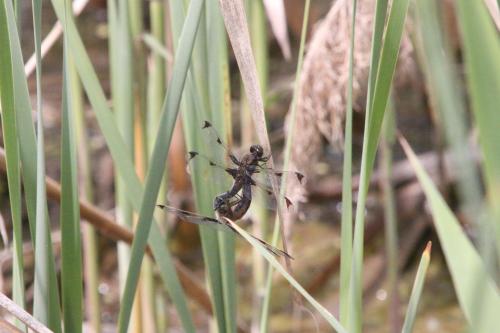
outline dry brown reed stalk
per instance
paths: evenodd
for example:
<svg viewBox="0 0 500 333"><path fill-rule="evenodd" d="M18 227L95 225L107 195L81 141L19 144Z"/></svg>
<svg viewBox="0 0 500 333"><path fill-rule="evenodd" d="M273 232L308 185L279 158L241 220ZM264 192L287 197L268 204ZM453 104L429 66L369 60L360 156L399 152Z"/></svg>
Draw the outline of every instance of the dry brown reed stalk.
<svg viewBox="0 0 500 333"><path fill-rule="evenodd" d="M333 5L325 18L318 25L309 44L302 71L297 110L297 125L301 128L300 135L296 135L295 142L292 149L292 167L302 171L310 179L314 179L313 168L320 155L323 136L332 146L341 149L343 136L343 123L346 106L350 41L350 22L352 13L352 1L346 0L338 0ZM373 22L375 4L375 0L360 0L357 7L353 81L353 106L356 111L364 110L367 92ZM400 51L396 79L398 85L407 82L407 78L411 78L416 71L413 56L413 47L406 33L403 38ZM303 200L304 192L297 188L290 188L287 193L295 200Z"/></svg>
<svg viewBox="0 0 500 333"><path fill-rule="evenodd" d="M13 316L25 324L34 332L39 333L51 333L53 332L36 319L14 302L2 293L0 293L0 307ZM2 332L14 332L16 331L10 331L8 330L4 331L2 328Z"/></svg>
<svg viewBox="0 0 500 333"><path fill-rule="evenodd" d="M259 82L254 58L251 46L246 16L242 0L219 0L221 11L232 48L239 67L243 83L250 107L253 121L258 139L264 150L270 154L270 158L268 162L269 167L273 168L274 166L268 132L267 130L264 111L264 105ZM278 203L277 208L284 251L288 252L283 223L284 220L282 207ZM279 193L277 180L273 178L271 179L274 197L279 198ZM285 258L287 270L290 274L292 273L290 258Z"/></svg>

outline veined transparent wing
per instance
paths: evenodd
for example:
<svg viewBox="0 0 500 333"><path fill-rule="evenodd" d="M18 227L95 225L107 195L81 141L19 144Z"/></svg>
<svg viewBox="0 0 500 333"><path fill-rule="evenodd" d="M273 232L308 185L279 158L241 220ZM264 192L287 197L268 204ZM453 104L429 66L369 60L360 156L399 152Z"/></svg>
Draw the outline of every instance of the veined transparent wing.
<svg viewBox="0 0 500 333"><path fill-rule="evenodd" d="M201 225L206 225L215 228L215 229L227 232L230 231L239 235L239 233L229 224L222 219L218 219L205 216L166 205L156 205L160 208L168 211L176 215L181 219L187 222L196 224ZM277 257L281 256L286 257L293 259L289 254L271 245L257 237L252 235L250 236L259 242L268 250Z"/></svg>

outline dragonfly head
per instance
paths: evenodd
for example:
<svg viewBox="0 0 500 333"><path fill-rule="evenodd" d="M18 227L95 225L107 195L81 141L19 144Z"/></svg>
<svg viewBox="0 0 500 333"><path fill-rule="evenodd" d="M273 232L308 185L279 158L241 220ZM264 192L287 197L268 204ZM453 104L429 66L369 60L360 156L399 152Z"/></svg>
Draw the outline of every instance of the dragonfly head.
<svg viewBox="0 0 500 333"><path fill-rule="evenodd" d="M261 158L263 155L263 147L260 145L252 145L250 148L250 153L254 155L258 158Z"/></svg>

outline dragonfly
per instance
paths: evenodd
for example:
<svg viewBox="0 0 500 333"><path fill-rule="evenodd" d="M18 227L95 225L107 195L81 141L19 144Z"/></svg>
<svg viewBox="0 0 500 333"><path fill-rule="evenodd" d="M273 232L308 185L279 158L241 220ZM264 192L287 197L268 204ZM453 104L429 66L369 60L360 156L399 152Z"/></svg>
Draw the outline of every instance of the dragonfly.
<svg viewBox="0 0 500 333"><path fill-rule="evenodd" d="M194 160L199 160L207 162L209 166L214 167L230 175L233 181L230 189L216 196L213 202L213 208L216 213L217 218L210 217L183 210L166 205L158 205L159 207L177 215L181 219L187 222L202 225L211 225L221 230L230 231L239 234L224 218L234 221L241 219L249 209L252 201L252 187L257 187L272 197L274 193L269 185L261 183L253 177L257 174L262 173L272 177L280 178L289 171L275 170L266 166L271 155L265 155L263 147L257 144L250 146L249 151L240 158L230 151L221 138L215 129L209 121L204 121L202 129L208 132L211 137L211 140L225 151L227 158L233 165L227 166L197 151L190 151L188 154L188 163ZM278 249L259 238L251 235L256 240L261 243L264 247L276 256L281 256L292 258L288 253ZM293 171L292 173L301 184L304 176L299 172ZM286 195L284 199L288 209L293 203Z"/></svg>
<svg viewBox="0 0 500 333"><path fill-rule="evenodd" d="M209 166L214 167L225 172L231 176L233 180L233 184L229 190L216 196L213 203L213 207L215 211L219 211L223 206L230 206L230 202L233 198L237 198L242 201L235 204L236 209L234 209L232 219L235 220L242 218L249 208L252 198L252 186L257 187L272 197L273 193L271 186L262 183L253 177L255 174L262 173L270 177L275 177L279 180L284 175L290 173L295 176L299 183L302 183L304 176L302 173L295 171L276 170L268 167L267 163L270 158L270 155L265 156L263 146L256 144L250 146L249 151L240 158L230 151L210 122L205 120L201 129L208 131L211 136L213 141L225 151L228 158L232 163L232 166L227 166L203 154L196 151L190 151L188 161L189 162L195 159L201 159L208 162ZM292 201L285 195L284 200L288 209L292 205Z"/></svg>

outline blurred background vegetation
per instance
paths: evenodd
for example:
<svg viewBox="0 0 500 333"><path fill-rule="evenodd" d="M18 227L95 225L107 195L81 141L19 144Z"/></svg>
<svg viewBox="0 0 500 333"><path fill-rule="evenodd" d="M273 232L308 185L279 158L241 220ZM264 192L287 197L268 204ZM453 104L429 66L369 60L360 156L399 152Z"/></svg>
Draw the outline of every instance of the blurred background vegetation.
<svg viewBox="0 0 500 333"><path fill-rule="evenodd" d="M500 325L500 115L498 104L500 93L500 3L493 0L359 0L168 0L31 0L0 0L1 197L0 206L0 305L2 313L0 325L7 332L49 332L280 332L495 332ZM183 222L155 207L161 203L212 217L212 199L232 185L208 166L195 163L188 170L186 152L194 149L212 156L219 154L201 127L205 119L211 121L225 142L235 151L243 154L251 144L260 143L272 155L277 169L298 170L306 176L303 185L282 177L281 190L293 201L292 209L269 209L269 195L257 192L241 226L294 256L293 262L277 260L248 239Z"/></svg>

